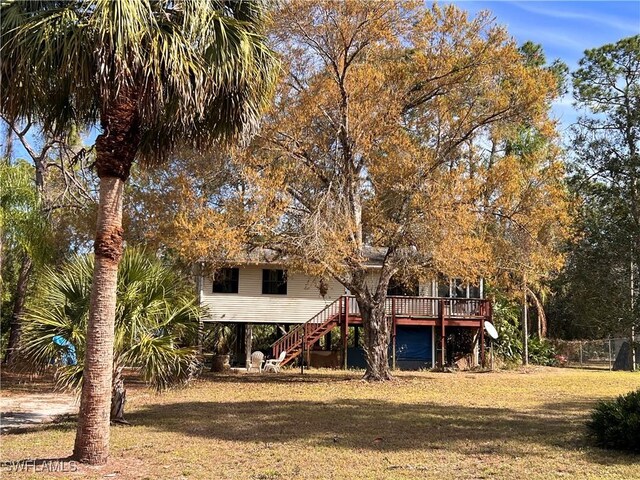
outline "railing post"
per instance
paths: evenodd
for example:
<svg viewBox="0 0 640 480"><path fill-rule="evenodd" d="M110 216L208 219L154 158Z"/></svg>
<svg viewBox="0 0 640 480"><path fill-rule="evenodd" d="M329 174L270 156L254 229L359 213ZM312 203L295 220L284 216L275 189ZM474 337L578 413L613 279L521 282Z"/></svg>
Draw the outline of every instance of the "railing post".
<svg viewBox="0 0 640 480"><path fill-rule="evenodd" d="M349 296L344 296L345 307L344 310L345 314L344 317L344 321L342 326L342 330L343 356L343 369L347 370L348 366L347 360L348 340L348 328L349 306Z"/></svg>

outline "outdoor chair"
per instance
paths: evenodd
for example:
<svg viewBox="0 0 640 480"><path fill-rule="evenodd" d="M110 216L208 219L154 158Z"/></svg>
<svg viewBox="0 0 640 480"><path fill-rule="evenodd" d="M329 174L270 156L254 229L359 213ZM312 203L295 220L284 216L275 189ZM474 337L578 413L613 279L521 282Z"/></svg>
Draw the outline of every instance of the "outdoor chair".
<svg viewBox="0 0 640 480"><path fill-rule="evenodd" d="M264 369L265 372L269 371L273 371L275 373L279 373L280 371L280 365L284 360L286 356L286 351L282 351L277 359L271 359L267 360L265 364Z"/></svg>
<svg viewBox="0 0 640 480"><path fill-rule="evenodd" d="M264 359L264 355L261 351L256 351L251 354L250 360L250 364L246 367L248 372L255 370L261 373L262 371L262 367Z"/></svg>

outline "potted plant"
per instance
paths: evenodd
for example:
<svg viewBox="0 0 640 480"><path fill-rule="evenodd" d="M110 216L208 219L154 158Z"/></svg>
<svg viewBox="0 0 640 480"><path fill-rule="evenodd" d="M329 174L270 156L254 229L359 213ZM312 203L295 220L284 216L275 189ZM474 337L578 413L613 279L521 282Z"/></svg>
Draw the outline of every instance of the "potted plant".
<svg viewBox="0 0 640 480"><path fill-rule="evenodd" d="M213 353L211 371L216 372L223 372L229 370L230 366L230 354L231 348L235 342L236 335L233 326L226 324L219 323L213 325L207 335L205 343Z"/></svg>

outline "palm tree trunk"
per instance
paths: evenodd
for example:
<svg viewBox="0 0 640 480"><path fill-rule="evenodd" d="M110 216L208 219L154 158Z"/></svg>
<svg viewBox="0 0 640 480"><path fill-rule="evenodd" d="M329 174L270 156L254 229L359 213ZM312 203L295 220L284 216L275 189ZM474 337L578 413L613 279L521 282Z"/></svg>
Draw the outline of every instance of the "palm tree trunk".
<svg viewBox="0 0 640 480"><path fill-rule="evenodd" d="M109 453L109 434L111 403L114 333L118 265L122 254L122 201L124 181L116 176L101 177L98 209L97 232L94 248L95 252L95 263L90 301L90 310L87 329L87 339L80 410L74 451L74 455L80 462L98 465L106 463Z"/></svg>
<svg viewBox="0 0 640 480"><path fill-rule="evenodd" d="M126 402L126 390L124 386L124 379L122 375L123 367L116 367L114 375L112 388L111 407L111 413L110 411L111 422L123 424L130 424L124 418L124 410Z"/></svg>
<svg viewBox="0 0 640 480"><path fill-rule="evenodd" d="M110 107L103 110L101 124L103 132L96 140L96 169L100 182L97 225L94 245L95 259L87 330L82 392L77 430L74 448L74 456L79 462L95 465L106 464L109 455L110 419L111 406L114 348L114 331L116 307L117 273L123 247L122 208L124 184L128 176L138 148L140 136L136 96L128 88L123 88L119 96Z"/></svg>
<svg viewBox="0 0 640 480"><path fill-rule="evenodd" d="M25 251L21 264L16 287L16 291L10 326L10 334L4 362L8 366L13 365L18 357L21 332L21 320L25 302L30 274L32 270L32 260Z"/></svg>

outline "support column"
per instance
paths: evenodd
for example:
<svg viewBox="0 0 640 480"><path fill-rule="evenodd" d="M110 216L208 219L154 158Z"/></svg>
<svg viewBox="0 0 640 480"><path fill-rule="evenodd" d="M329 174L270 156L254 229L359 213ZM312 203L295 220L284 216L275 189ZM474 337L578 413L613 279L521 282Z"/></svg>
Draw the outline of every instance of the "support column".
<svg viewBox="0 0 640 480"><path fill-rule="evenodd" d="M349 307L349 299L346 295L344 298L344 317L343 322L341 326L342 327L341 331L343 351L343 369L347 369L348 362L347 361L348 337L348 329Z"/></svg>
<svg viewBox="0 0 640 480"><path fill-rule="evenodd" d="M236 336L234 344L234 359L233 364L237 366L242 366L242 360L245 356L244 352L245 350L244 340L245 332L245 323L236 323L235 328Z"/></svg>
<svg viewBox="0 0 640 480"><path fill-rule="evenodd" d="M246 324L245 329L244 342L245 340L245 364L248 370L251 364L252 342L252 324Z"/></svg>
<svg viewBox="0 0 640 480"><path fill-rule="evenodd" d="M203 352L204 329L204 323L200 318L198 325L198 330L197 345L198 355L202 356Z"/></svg>
<svg viewBox="0 0 640 480"><path fill-rule="evenodd" d="M481 320L481 325L479 334L480 340L480 349L481 367L485 369L485 347L484 326L484 320Z"/></svg>
<svg viewBox="0 0 640 480"><path fill-rule="evenodd" d="M439 320L441 329L440 334L441 351L440 352L440 368L444 369L446 362L446 357L445 353L446 347L445 322L445 309L444 300L439 300Z"/></svg>

